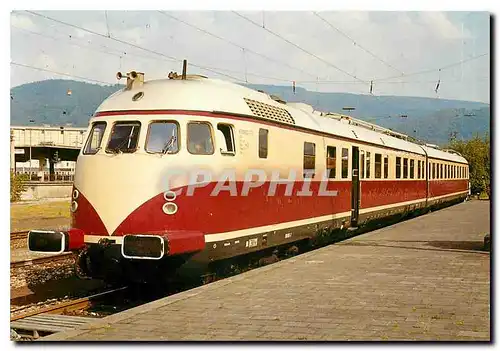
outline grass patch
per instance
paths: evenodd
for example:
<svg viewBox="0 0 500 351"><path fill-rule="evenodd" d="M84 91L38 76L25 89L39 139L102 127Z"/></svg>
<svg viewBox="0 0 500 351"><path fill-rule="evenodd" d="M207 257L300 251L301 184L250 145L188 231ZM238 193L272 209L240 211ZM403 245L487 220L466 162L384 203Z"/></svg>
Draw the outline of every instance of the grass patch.
<svg viewBox="0 0 500 351"><path fill-rule="evenodd" d="M70 219L70 200L65 200L63 201L54 201L42 203L26 204L17 204L11 207L11 220L25 220L36 218L61 218L61 217Z"/></svg>
<svg viewBox="0 0 500 351"><path fill-rule="evenodd" d="M481 192L478 197L479 200L489 200L489 197L487 193L485 192Z"/></svg>

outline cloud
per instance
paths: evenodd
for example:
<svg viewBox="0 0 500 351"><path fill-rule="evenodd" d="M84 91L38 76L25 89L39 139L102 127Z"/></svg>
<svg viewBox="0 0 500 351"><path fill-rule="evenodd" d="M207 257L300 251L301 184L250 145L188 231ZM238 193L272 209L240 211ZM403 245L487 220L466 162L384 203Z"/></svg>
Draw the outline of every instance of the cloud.
<svg viewBox="0 0 500 351"><path fill-rule="evenodd" d="M32 19L28 17L17 12L13 12L11 15L11 26L12 26L24 29L33 30L37 30L37 26L33 21Z"/></svg>
<svg viewBox="0 0 500 351"><path fill-rule="evenodd" d="M147 79L163 78L172 70L180 71L182 58L188 59L189 71L223 79L232 79L196 66L212 68L240 80L245 80L245 75L251 83L288 84L294 79L301 86L311 90L368 93L370 85L357 83L349 74L367 81L378 78L398 75L400 70L408 73L443 66L489 50L488 14L458 15L454 13L424 12L320 12L321 16L355 41L356 44L309 12L251 12L239 12L259 25L254 25L230 11L176 11L167 13L248 49L245 53L239 48L154 11L107 11L107 24L104 11L50 11L43 14L106 35L109 27L112 36L179 60L175 62L164 57L76 29L21 12L11 14L11 25L56 37L56 41L13 29L11 40L12 60L31 65L47 64L53 70L113 83L116 71L136 69L144 71ZM454 69L441 72L441 97L489 101L489 81L476 81L477 77L489 77L489 63L487 59L480 59ZM376 83L375 88L376 93L427 96L435 96L431 82L438 79L438 73L434 73L405 80L424 81L428 83ZM11 85L17 85L40 78L40 73L26 68L12 68ZM266 31L263 26L328 62L322 62ZM348 83L314 84L300 81L314 81L318 78ZM461 79L474 81L473 85L456 82ZM266 59L250 52L257 52L275 60ZM343 73L332 66L336 66L350 74ZM40 59L42 53L50 58ZM370 55L363 48L378 56Z"/></svg>

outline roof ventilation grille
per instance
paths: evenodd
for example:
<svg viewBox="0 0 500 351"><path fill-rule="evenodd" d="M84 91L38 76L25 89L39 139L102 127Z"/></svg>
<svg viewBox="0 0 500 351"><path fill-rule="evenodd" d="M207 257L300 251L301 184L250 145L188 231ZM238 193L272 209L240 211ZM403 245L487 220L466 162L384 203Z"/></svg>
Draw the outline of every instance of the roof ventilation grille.
<svg viewBox="0 0 500 351"><path fill-rule="evenodd" d="M294 120L288 111L282 108L270 105L257 101L250 99L244 98L245 101L253 114L259 117L284 123L291 124L295 124Z"/></svg>

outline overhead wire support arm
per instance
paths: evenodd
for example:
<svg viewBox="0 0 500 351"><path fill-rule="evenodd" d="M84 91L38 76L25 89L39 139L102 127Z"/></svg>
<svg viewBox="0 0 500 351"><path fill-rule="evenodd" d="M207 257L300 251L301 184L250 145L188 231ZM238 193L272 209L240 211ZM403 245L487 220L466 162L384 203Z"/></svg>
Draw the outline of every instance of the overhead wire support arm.
<svg viewBox="0 0 500 351"><path fill-rule="evenodd" d="M408 77L440 71L454 67L470 61L478 59L485 56L489 55L489 53L487 52L482 54L475 56L456 62L437 68L429 69L415 72L407 74L404 74L404 78ZM377 78L372 81L378 82L400 78L403 76L388 76L390 77L378 78Z"/></svg>

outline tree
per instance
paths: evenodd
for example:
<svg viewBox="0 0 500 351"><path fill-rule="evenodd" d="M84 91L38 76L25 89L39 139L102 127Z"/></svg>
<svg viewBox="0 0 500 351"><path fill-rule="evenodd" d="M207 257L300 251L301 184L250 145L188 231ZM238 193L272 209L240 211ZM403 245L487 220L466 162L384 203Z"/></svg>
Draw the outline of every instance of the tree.
<svg viewBox="0 0 500 351"><path fill-rule="evenodd" d="M13 202L19 201L21 197L22 192L26 191L26 187L23 182L27 180L28 180L28 175L23 174L21 175L17 175L13 173L15 172L11 172L10 175L10 201Z"/></svg>
<svg viewBox="0 0 500 351"><path fill-rule="evenodd" d="M451 140L448 148L452 149L460 153L469 163L469 178L471 185L471 193L475 194L485 192L489 195L490 183L490 140L487 134L483 139L477 135L472 138L472 139L465 141L454 139Z"/></svg>

